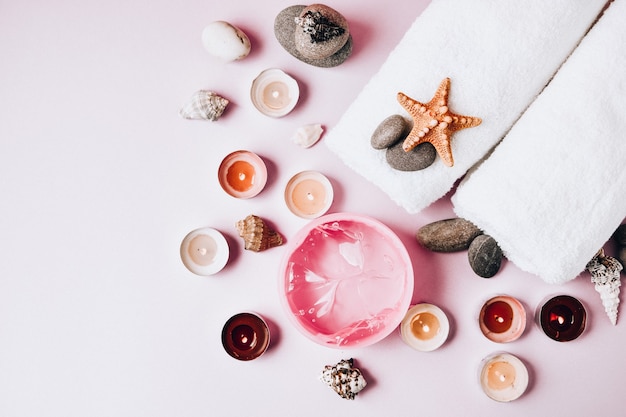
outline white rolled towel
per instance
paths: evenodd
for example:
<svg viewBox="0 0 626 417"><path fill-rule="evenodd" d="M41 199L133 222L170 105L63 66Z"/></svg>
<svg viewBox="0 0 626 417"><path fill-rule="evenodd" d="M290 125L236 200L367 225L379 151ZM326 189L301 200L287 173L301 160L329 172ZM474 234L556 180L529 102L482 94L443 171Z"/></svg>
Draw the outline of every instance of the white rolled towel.
<svg viewBox="0 0 626 417"><path fill-rule="evenodd" d="M386 192L392 200L411 213L417 213L446 194L471 166L480 161L500 140L549 81L598 16L607 0L520 0L512 1L490 0L433 0L412 25L378 71L363 89L336 125L328 133L325 139L327 146L343 160L345 164ZM483 118L480 126L455 133L451 141L454 166L448 168L439 157L431 166L419 171L407 172L392 169L387 163L384 151L373 149L370 144L371 134L386 117L397 114L410 118L395 98L400 91L419 101L428 102L441 81L447 77L451 79L449 105L451 112Z"/></svg>
<svg viewBox="0 0 626 417"><path fill-rule="evenodd" d="M521 269L537 275L549 283L563 283L579 275L594 255L607 241L626 215L626 23L626 0L615 0L536 100L509 132L487 160L461 182L452 198L455 212L475 224L497 240L507 257Z"/></svg>

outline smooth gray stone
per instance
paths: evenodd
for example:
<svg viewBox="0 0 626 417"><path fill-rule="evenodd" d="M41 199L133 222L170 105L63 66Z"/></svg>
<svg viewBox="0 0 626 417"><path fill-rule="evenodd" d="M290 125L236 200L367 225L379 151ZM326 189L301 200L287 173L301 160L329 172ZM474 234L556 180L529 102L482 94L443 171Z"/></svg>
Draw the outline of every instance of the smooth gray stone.
<svg viewBox="0 0 626 417"><path fill-rule="evenodd" d="M479 276L485 278L492 278L500 269L503 256L502 250L497 243L491 236L482 234L476 237L471 243L468 249L468 255L469 263L473 271Z"/></svg>
<svg viewBox="0 0 626 417"><path fill-rule="evenodd" d="M626 224L620 224L614 233L614 236L617 243L621 246L626 246Z"/></svg>
<svg viewBox="0 0 626 417"><path fill-rule="evenodd" d="M472 241L478 236L482 234L482 231L472 223L462 218L452 218L433 222L421 227L418 231L416 236L419 243L427 249L437 252L454 252L468 249Z"/></svg>
<svg viewBox="0 0 626 417"><path fill-rule="evenodd" d="M320 60L331 56L338 52L346 43L350 35L348 24L344 16L334 9L328 6L321 4L314 4L305 8L299 15L303 22L302 24L296 24L295 37L295 45L296 49L303 57L313 60ZM307 25L305 22L312 22Z"/></svg>
<svg viewBox="0 0 626 417"><path fill-rule="evenodd" d="M294 5L286 8L279 13L275 19L274 26L274 30L275 36L282 47L293 56L301 61L314 66L328 68L337 66L344 62L351 55L353 47L352 36L348 36L348 40L342 48L336 53L326 58L320 59L310 59L303 56L296 48L295 31L297 27L295 19L307 6L301 5Z"/></svg>
<svg viewBox="0 0 626 417"><path fill-rule="evenodd" d="M402 139L404 139L408 133L409 122L401 115L393 115L388 117L380 123L371 136L371 146L375 149L385 149L395 144Z"/></svg>
<svg viewBox="0 0 626 417"><path fill-rule="evenodd" d="M401 171L417 171L426 168L434 163L437 155L436 151L433 145L427 142L420 144L407 153L402 147L403 142L399 141L394 145L386 149L386 159L388 164L394 169Z"/></svg>

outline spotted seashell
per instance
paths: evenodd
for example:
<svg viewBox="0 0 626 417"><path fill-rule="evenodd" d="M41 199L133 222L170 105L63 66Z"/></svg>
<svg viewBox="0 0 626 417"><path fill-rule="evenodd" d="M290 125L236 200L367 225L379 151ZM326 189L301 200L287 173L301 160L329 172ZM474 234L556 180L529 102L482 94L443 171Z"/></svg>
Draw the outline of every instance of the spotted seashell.
<svg viewBox="0 0 626 417"><path fill-rule="evenodd" d="M240 236L244 241L244 249L259 252L274 247L279 246L283 244L283 239L280 234L268 226L266 222L261 218L255 215L249 215L244 219L236 222L235 226Z"/></svg>
<svg viewBox="0 0 626 417"><path fill-rule="evenodd" d="M604 255L604 250L601 248L591 261L585 266L591 275L591 282L595 285L595 289L600 295L603 306L608 317L612 324L616 325L617 321L621 280L620 272L624 269L622 265L616 258Z"/></svg>
<svg viewBox="0 0 626 417"><path fill-rule="evenodd" d="M353 358L345 360L345 359L334 365L326 365L320 376L320 380L326 384L343 398L353 400L358 393L367 385L366 381L359 369L353 367Z"/></svg>
<svg viewBox="0 0 626 417"><path fill-rule="evenodd" d="M195 93L192 96L186 104L179 110L179 115L185 119L217 121L222 114L229 103L227 99L222 97L211 91L205 90L200 90Z"/></svg>
<svg viewBox="0 0 626 417"><path fill-rule="evenodd" d="M302 146L300 147L308 148L314 145L321 137L323 130L321 124L310 124L299 127L296 131L292 139L295 144Z"/></svg>

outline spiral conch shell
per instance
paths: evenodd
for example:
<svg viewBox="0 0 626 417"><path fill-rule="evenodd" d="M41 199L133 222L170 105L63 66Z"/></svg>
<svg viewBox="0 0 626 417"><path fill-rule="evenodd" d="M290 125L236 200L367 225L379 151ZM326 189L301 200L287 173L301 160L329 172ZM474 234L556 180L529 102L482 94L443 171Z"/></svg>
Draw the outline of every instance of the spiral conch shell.
<svg viewBox="0 0 626 417"><path fill-rule="evenodd" d="M257 216L251 214L244 219L237 222L235 226L240 236L244 241L244 249L259 252L283 244L283 238L279 233L269 227L264 220Z"/></svg>
<svg viewBox="0 0 626 417"><path fill-rule="evenodd" d="M207 90L200 90L195 93L192 96L186 104L179 110L179 115L185 119L217 121L220 117L229 103L229 100L218 95L214 92Z"/></svg>
<svg viewBox="0 0 626 417"><path fill-rule="evenodd" d="M353 367L353 359L342 360L335 365L326 365L320 376L320 380L325 383L343 398L353 400L358 393L367 385L366 381L359 369Z"/></svg>
<svg viewBox="0 0 626 417"><path fill-rule="evenodd" d="M586 269L591 273L591 280L595 285L595 289L600 295L605 310L612 324L616 325L618 313L619 299L621 280L620 273L624 267L621 264L616 258L610 256L606 256L601 248L591 261L586 265Z"/></svg>

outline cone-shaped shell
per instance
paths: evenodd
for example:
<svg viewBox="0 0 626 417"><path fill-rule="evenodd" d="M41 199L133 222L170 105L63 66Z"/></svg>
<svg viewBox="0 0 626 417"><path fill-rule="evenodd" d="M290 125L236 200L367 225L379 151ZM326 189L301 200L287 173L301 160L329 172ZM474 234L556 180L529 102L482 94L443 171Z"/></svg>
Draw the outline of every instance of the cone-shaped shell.
<svg viewBox="0 0 626 417"><path fill-rule="evenodd" d="M600 294L604 309L612 324L616 325L618 313L620 287L621 285L621 278L620 273L624 267L621 264L616 258L610 256L606 256L601 248L591 261L586 265L586 269L591 273L591 280L595 285L596 291Z"/></svg>
<svg viewBox="0 0 626 417"><path fill-rule="evenodd" d="M179 115L185 119L217 121L220 117L229 103L227 99L222 97L211 91L205 90L200 90L195 93L192 96L186 104L179 110Z"/></svg>
<svg viewBox="0 0 626 417"><path fill-rule="evenodd" d="M236 228L240 236L244 241L244 249L259 252L283 244L283 239L281 235L269 227L263 219L255 215L249 215L244 219L236 222Z"/></svg>

